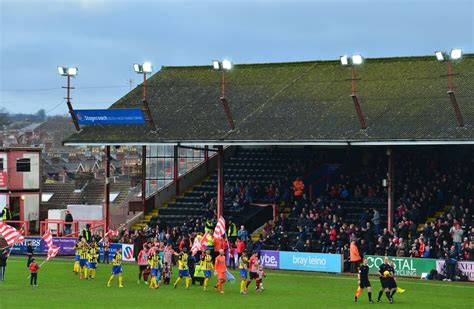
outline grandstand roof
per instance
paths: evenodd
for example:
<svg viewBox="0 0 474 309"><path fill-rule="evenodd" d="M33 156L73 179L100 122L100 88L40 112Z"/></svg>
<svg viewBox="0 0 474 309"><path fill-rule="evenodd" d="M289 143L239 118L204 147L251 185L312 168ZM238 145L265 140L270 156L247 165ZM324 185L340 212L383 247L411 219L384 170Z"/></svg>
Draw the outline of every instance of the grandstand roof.
<svg viewBox="0 0 474 309"><path fill-rule="evenodd" d="M235 65L232 71L226 73L226 93L235 122L235 130L229 130L222 104L219 99L219 73L210 66L163 67L147 81L147 94L153 117L158 129L154 133L145 125L93 125L85 127L65 140L65 145L122 144L163 144L167 143L190 144L351 144L474 143L474 54L464 56L462 60L453 64L455 92L465 123L464 128L459 128L453 108L447 94L447 64L437 62L434 56L367 59L362 66L357 67L357 92L368 128L362 131L351 97L351 69L340 65L339 61L318 61ZM142 87L137 87L109 108L120 108L141 107Z"/></svg>

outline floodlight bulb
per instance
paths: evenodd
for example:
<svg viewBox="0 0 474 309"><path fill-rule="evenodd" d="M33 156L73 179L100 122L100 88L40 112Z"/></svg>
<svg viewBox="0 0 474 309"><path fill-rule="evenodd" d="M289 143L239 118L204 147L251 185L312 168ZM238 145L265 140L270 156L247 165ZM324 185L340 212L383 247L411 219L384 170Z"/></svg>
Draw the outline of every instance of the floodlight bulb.
<svg viewBox="0 0 474 309"><path fill-rule="evenodd" d="M139 64L134 64L133 67L135 72L137 73L141 73L141 65Z"/></svg>
<svg viewBox="0 0 474 309"><path fill-rule="evenodd" d="M443 52L439 51L437 51L436 53L435 51L436 59L439 61L443 61L445 60L445 56Z"/></svg>
<svg viewBox="0 0 474 309"><path fill-rule="evenodd" d="M214 60L212 61L213 67L215 70L219 70L220 68L220 61L216 60Z"/></svg>
<svg viewBox="0 0 474 309"><path fill-rule="evenodd" d="M149 62L145 62L144 64L143 62L142 68L144 73L151 73L153 71L152 64Z"/></svg>
<svg viewBox="0 0 474 309"><path fill-rule="evenodd" d="M359 65L363 63L363 57L361 55L357 54L356 54L352 56L352 64L355 65Z"/></svg>
<svg viewBox="0 0 474 309"><path fill-rule="evenodd" d="M349 57L346 55L340 57L340 61L343 66L345 66L349 65Z"/></svg>
<svg viewBox="0 0 474 309"><path fill-rule="evenodd" d="M59 66L57 67L58 71L59 75L60 75L64 76L66 72L65 73L65 68L61 66Z"/></svg>
<svg viewBox="0 0 474 309"><path fill-rule="evenodd" d="M233 65L231 64L233 63L229 60L223 60L222 63L222 68L225 70L231 70Z"/></svg>
<svg viewBox="0 0 474 309"><path fill-rule="evenodd" d="M67 75L72 76L76 76L78 71L77 67L71 67L67 69Z"/></svg>
<svg viewBox="0 0 474 309"><path fill-rule="evenodd" d="M450 57L452 60L456 60L461 58L462 56L462 50L460 49L452 49L450 53Z"/></svg>

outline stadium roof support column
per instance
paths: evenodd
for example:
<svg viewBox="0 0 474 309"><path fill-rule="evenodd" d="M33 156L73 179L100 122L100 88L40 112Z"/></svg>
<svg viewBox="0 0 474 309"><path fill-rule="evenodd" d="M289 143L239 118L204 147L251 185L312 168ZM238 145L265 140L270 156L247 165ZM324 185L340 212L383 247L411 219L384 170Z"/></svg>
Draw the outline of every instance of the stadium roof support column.
<svg viewBox="0 0 474 309"><path fill-rule="evenodd" d="M209 174L209 152L208 150L209 146L207 145L205 145L204 156L204 158L206 166L206 173Z"/></svg>
<svg viewBox="0 0 474 309"><path fill-rule="evenodd" d="M145 214L146 210L146 173L147 163L146 165L147 155L146 157L147 150L146 146L142 146L142 164L141 168L142 176L141 200L143 209L143 214Z"/></svg>
<svg viewBox="0 0 474 309"><path fill-rule="evenodd" d="M217 185L217 216L219 219L222 215L223 217L224 203L224 155L223 146L218 146L218 165L217 172L218 176Z"/></svg>
<svg viewBox="0 0 474 309"><path fill-rule="evenodd" d="M106 233L109 229L110 215L110 146L106 146L105 149L105 199L104 197L105 205L105 231Z"/></svg>
<svg viewBox="0 0 474 309"><path fill-rule="evenodd" d="M176 196L179 195L179 184L178 161L178 150L179 152L178 146L174 146L173 166L173 180L175 183L175 192Z"/></svg>
<svg viewBox="0 0 474 309"><path fill-rule="evenodd" d="M393 225L394 209L393 205L394 201L394 167L395 169L394 162L394 153L393 148L388 148L386 154L387 152L388 160L388 169L387 173L388 183L388 203L387 224L388 231L391 232Z"/></svg>

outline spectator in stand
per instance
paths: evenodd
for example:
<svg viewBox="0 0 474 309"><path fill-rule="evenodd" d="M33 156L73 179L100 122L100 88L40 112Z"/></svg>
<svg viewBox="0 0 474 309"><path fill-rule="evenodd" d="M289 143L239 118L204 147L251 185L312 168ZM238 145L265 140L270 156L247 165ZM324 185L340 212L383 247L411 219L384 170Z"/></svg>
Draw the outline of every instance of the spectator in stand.
<svg viewBox="0 0 474 309"><path fill-rule="evenodd" d="M282 212L279 217L277 221L277 225L280 230L281 231L286 232L284 231L288 231L288 222L287 218L286 218L284 213Z"/></svg>
<svg viewBox="0 0 474 309"><path fill-rule="evenodd" d="M65 213L66 213L65 218L65 222L73 222L73 217L70 211L66 210ZM65 235L70 235L72 232L71 224L65 224L64 227L64 231Z"/></svg>
<svg viewBox="0 0 474 309"><path fill-rule="evenodd" d="M461 229L458 223L455 223L451 228L449 232L452 236L453 242L456 249L459 254L461 252L463 235L464 233L463 229Z"/></svg>
<svg viewBox="0 0 474 309"><path fill-rule="evenodd" d="M295 181L293 181L293 196L294 200L299 201L303 197L304 191L305 186L303 181L302 181L300 177L297 177Z"/></svg>
<svg viewBox="0 0 474 309"><path fill-rule="evenodd" d="M246 230L244 225L241 225L240 229L237 234L237 237L246 243L249 241L249 235L247 230Z"/></svg>
<svg viewBox="0 0 474 309"><path fill-rule="evenodd" d="M376 234L378 235L380 232L381 219L379 211L377 209L373 209L373 215L372 222L374 225L374 229Z"/></svg>

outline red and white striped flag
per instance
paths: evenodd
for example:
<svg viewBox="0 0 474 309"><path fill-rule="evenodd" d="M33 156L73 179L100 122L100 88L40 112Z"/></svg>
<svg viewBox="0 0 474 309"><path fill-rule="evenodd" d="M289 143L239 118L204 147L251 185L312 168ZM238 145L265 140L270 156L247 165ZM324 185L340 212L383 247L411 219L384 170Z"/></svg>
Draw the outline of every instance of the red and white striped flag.
<svg viewBox="0 0 474 309"><path fill-rule="evenodd" d="M203 236L201 240L201 248L205 248L207 245L207 240L209 233L206 231Z"/></svg>
<svg viewBox="0 0 474 309"><path fill-rule="evenodd" d="M113 236L115 237L119 236L119 231L117 230L115 231L110 229L104 234L104 238L107 237Z"/></svg>
<svg viewBox="0 0 474 309"><path fill-rule="evenodd" d="M48 260L52 257L54 257L59 253L60 247L59 247L52 245L50 246L52 247L48 247L47 257L46 261L50 261Z"/></svg>
<svg viewBox="0 0 474 309"><path fill-rule="evenodd" d="M220 217L216 225L213 236L215 237L213 238L220 238L226 233L225 226L225 219L222 217Z"/></svg>
<svg viewBox="0 0 474 309"><path fill-rule="evenodd" d="M22 236L23 231L23 227L19 231L14 228L15 227L10 226L5 223L1 221L0 222L0 233L4 238L9 246L13 246L15 243L19 243L24 241L25 239L23 235Z"/></svg>
<svg viewBox="0 0 474 309"><path fill-rule="evenodd" d="M193 244L191 248L191 250L192 256L197 255L195 254L199 251L202 251L202 240L198 237L197 236L194 240Z"/></svg>
<svg viewBox="0 0 474 309"><path fill-rule="evenodd" d="M49 247L53 246L53 238L51 232L52 231L48 228L45 232L42 238L46 243L48 248L51 248Z"/></svg>

